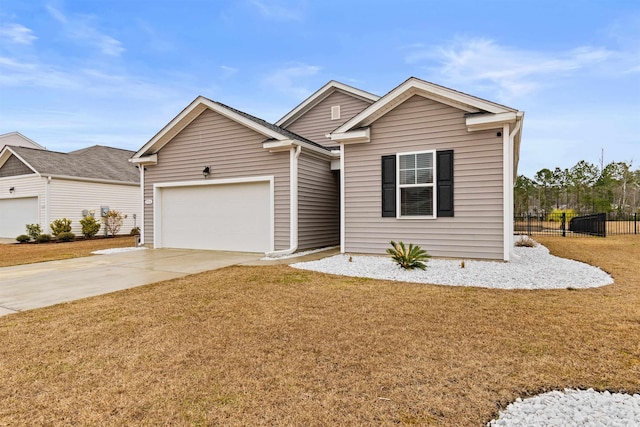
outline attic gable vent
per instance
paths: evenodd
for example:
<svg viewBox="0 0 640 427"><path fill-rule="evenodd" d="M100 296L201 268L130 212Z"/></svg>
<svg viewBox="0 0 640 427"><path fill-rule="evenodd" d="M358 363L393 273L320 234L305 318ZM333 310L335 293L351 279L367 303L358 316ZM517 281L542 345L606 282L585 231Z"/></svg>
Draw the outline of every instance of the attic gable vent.
<svg viewBox="0 0 640 427"><path fill-rule="evenodd" d="M331 109L331 120L336 120L340 119L340 107L339 105L337 106L332 106Z"/></svg>

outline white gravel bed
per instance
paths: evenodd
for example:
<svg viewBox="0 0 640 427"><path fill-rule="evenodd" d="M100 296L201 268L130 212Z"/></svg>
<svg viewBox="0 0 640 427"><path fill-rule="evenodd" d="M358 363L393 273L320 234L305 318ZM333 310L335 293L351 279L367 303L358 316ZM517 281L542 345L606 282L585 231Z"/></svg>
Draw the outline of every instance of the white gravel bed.
<svg viewBox="0 0 640 427"><path fill-rule="evenodd" d="M565 389L564 392L554 391L525 399L518 399L507 407L505 411L501 412L498 418L488 423L488 427L508 427L517 426L540 427L574 427L593 426L630 427L640 425L640 395L636 394L632 395L621 393L597 392L592 389L584 390Z"/></svg>
<svg viewBox="0 0 640 427"><path fill-rule="evenodd" d="M145 247L126 247L124 248L114 248L101 250L93 251L92 254L102 255L111 254L121 253L149 249Z"/></svg>
<svg viewBox="0 0 640 427"><path fill-rule="evenodd" d="M584 263L552 256L546 247L539 245L533 248L525 247L514 247L515 256L509 263L488 261L464 260L465 268L461 268L461 260L429 259L426 270L405 270L393 263L389 256L351 256L343 254L315 261L296 263L291 267L341 275L432 284L459 286L470 286L506 289L534 289L585 288L600 287L613 283L612 277L598 268Z"/></svg>

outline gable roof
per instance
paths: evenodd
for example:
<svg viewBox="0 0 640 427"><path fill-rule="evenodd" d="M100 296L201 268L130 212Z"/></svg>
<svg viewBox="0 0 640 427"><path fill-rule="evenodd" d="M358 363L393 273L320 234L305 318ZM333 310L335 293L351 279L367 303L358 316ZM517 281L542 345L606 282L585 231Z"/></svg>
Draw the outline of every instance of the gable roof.
<svg viewBox="0 0 640 427"><path fill-rule="evenodd" d="M265 136L267 141L271 140L276 141L295 141L314 148L329 152L327 148L281 127L221 103L202 96L199 96L184 109L139 150L133 155L132 160L155 154L180 132L185 128L203 112L209 109L255 131Z"/></svg>
<svg viewBox="0 0 640 427"><path fill-rule="evenodd" d="M12 154L36 173L43 176L64 177L72 177L98 181L110 181L132 183L139 183L139 173L135 166L127 161L133 155L133 151L110 147L97 145L67 153L15 146L6 146L0 154L0 165L1 167Z"/></svg>
<svg viewBox="0 0 640 427"><path fill-rule="evenodd" d="M27 137L16 131L0 135L0 149L7 145L27 147L44 150L46 148Z"/></svg>
<svg viewBox="0 0 640 427"><path fill-rule="evenodd" d="M469 113L490 114L517 113L518 110L439 85L416 78L411 77L381 98L332 132L336 136L352 130L368 126L376 120L412 96L419 95L463 110Z"/></svg>
<svg viewBox="0 0 640 427"><path fill-rule="evenodd" d="M333 80L332 80L311 95L283 117L276 122L276 125L286 127L290 125L312 108L336 91L340 91L357 98L365 101L371 104L378 100L379 96Z"/></svg>

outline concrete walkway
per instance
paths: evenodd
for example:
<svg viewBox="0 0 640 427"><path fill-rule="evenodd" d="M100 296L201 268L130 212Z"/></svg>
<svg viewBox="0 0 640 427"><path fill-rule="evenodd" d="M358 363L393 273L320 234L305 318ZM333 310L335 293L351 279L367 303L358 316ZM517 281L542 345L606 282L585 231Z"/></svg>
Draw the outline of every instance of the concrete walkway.
<svg viewBox="0 0 640 427"><path fill-rule="evenodd" d="M242 263L254 262L260 258L263 254L171 249L148 249L120 253L0 268L0 316L26 310L48 306L134 287Z"/></svg>

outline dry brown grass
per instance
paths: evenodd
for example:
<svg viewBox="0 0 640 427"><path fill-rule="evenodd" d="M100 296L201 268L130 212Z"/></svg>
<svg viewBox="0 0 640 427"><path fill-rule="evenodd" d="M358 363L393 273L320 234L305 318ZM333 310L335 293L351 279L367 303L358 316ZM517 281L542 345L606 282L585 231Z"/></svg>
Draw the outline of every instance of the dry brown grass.
<svg viewBox="0 0 640 427"><path fill-rule="evenodd" d="M37 244L33 243L23 244L0 244L0 267L41 262L81 257L90 256L92 251L113 248L134 246L136 241L133 236L122 236L113 238L99 238L87 240L78 240L73 242L47 243Z"/></svg>
<svg viewBox="0 0 640 427"><path fill-rule="evenodd" d="M640 268L640 237L622 236L604 239L541 239L555 253L597 264L614 275L616 284L592 290L512 291L435 286L339 277L278 266L262 267L233 267L85 300L0 318L0 424L97 425L402 425L480 426L494 418L499 410L518 397L566 387L591 387L601 390L640 392L640 285L636 276Z"/></svg>

